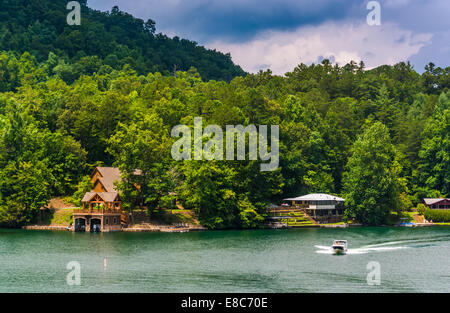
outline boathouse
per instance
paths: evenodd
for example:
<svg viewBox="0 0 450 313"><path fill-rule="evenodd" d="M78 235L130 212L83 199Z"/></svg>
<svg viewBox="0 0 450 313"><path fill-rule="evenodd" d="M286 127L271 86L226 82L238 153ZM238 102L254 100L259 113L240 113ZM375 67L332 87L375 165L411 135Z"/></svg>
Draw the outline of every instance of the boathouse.
<svg viewBox="0 0 450 313"><path fill-rule="evenodd" d="M434 209L436 210L443 209L447 210L450 209L450 198L425 198L423 201L426 206L430 209Z"/></svg>
<svg viewBox="0 0 450 313"><path fill-rule="evenodd" d="M304 210L306 213L317 221L330 223L331 222L337 222L341 220L344 213L344 203L345 199L335 196L327 194L321 193L316 193L297 197L284 199L283 201L290 203L292 207Z"/></svg>
<svg viewBox="0 0 450 313"><path fill-rule="evenodd" d="M91 231L102 232L121 231L122 209L122 202L119 194L114 185L121 181L121 173L118 168L110 167L97 167L91 174L91 181L93 185L93 190L85 194L82 200L83 208L74 210L73 219L73 231Z"/></svg>

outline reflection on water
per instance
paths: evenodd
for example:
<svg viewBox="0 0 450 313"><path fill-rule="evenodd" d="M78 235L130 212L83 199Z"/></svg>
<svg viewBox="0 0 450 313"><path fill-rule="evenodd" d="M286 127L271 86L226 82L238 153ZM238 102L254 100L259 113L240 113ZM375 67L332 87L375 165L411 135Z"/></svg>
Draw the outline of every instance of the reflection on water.
<svg viewBox="0 0 450 313"><path fill-rule="evenodd" d="M76 234L68 232L0 230L0 292L259 292L450 292L450 228L437 227L433 228L372 228L218 231L177 234L155 233ZM66 281L67 271L66 266L71 260L81 263L81 286L67 286ZM367 264L373 260L381 264L381 286L368 286L366 282ZM347 255L340 257L331 256L330 245L336 237L348 240L349 248ZM106 257L107 267L103 266Z"/></svg>

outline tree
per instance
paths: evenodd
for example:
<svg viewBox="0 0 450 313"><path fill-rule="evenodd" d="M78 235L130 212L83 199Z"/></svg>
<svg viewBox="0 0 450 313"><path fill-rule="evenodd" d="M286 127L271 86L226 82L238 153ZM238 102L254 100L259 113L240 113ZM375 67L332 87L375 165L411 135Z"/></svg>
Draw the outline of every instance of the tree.
<svg viewBox="0 0 450 313"><path fill-rule="evenodd" d="M349 158L343 180L344 186L344 196L346 199L346 217L354 219L362 223L372 225L380 225L384 223L391 210L398 211L401 207L401 202L400 195L404 188L404 182L399 176L401 168L397 160L397 152L391 141L387 127L380 122L376 122L371 126L366 129L362 135L358 137L352 148L352 156Z"/></svg>
<svg viewBox="0 0 450 313"><path fill-rule="evenodd" d="M233 186L236 181L236 172L222 161L211 161L207 162L199 161L185 161L181 168L185 178L183 183L178 190L185 207L197 210L201 224L213 229L220 228L237 227L238 221L237 217L238 213L237 202L238 197Z"/></svg>
<svg viewBox="0 0 450 313"><path fill-rule="evenodd" d="M151 113L144 116L142 120L136 122L129 125L119 124L118 128L114 135L108 141L109 146L108 151L115 159L114 165L120 169L122 174L122 180L118 187L127 206L131 210L137 205L142 205L148 207L151 211L160 206L162 198L166 203L168 194L174 191L169 174L170 164L170 152L171 140L168 129L163 125L162 120L156 113Z"/></svg>
<svg viewBox="0 0 450 313"><path fill-rule="evenodd" d="M241 198L238 202L239 216L241 221L241 225L240 226L244 228L254 228L258 226L263 222L264 218L259 214L258 213L258 209L245 197L241 197Z"/></svg>
<svg viewBox="0 0 450 313"><path fill-rule="evenodd" d="M423 203L419 203L417 206L417 211L420 215L424 215L425 212L427 208L426 207Z"/></svg>
<svg viewBox="0 0 450 313"><path fill-rule="evenodd" d="M48 179L51 175L49 170L43 161L36 161L34 162L9 162L7 166L0 171L0 224L9 227L17 227L29 222L35 218L40 207L44 205L49 197L49 186Z"/></svg>
<svg viewBox="0 0 450 313"><path fill-rule="evenodd" d="M93 189L93 185L91 179L89 175L87 175L82 178L77 185L75 193L72 195L71 200L72 203L78 206L82 205L81 201L86 192L88 192L92 190Z"/></svg>
<svg viewBox="0 0 450 313"><path fill-rule="evenodd" d="M440 191L444 195L450 194L450 107L450 91L446 94L442 94L439 98L433 117L428 122L423 133L424 138L419 155L421 159L420 164L422 179L426 187Z"/></svg>
<svg viewBox="0 0 450 313"><path fill-rule="evenodd" d="M154 25L156 25L155 21L151 20L153 19L148 19L146 23L145 21L144 27L144 30L148 32L153 35L154 34L156 30L156 26Z"/></svg>

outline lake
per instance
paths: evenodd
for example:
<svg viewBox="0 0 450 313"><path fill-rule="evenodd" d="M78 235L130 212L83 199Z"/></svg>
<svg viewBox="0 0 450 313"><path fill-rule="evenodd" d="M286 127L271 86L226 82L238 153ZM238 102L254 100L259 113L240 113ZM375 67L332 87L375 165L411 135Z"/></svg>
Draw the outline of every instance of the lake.
<svg viewBox="0 0 450 313"><path fill-rule="evenodd" d="M0 230L0 292L231 292L450 292L450 227L400 228L362 227L341 229L240 230L196 232L184 233L103 233L97 234L48 231ZM69 286L65 280L70 270L65 268L70 261L77 261L81 266L81 286ZM349 254L341 256L332 255L325 248L331 245L334 239L347 239L349 243ZM371 262L379 262L381 277L380 285L370 285L366 282L369 271L366 266Z"/></svg>

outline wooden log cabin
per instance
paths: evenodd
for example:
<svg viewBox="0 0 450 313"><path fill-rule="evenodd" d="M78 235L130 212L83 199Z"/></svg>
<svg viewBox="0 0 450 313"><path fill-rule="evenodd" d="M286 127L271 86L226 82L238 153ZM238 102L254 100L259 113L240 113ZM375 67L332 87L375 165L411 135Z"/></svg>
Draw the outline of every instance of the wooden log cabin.
<svg viewBox="0 0 450 313"><path fill-rule="evenodd" d="M121 219L122 221L122 202L119 194L116 189L115 184L121 181L121 173L118 168L108 167L97 167L91 174L91 179L93 186L93 190L85 194L82 200L83 208L74 210L73 219L73 231L109 232L122 230Z"/></svg>

